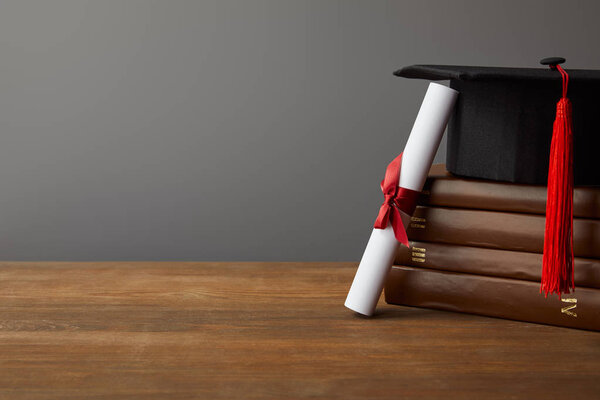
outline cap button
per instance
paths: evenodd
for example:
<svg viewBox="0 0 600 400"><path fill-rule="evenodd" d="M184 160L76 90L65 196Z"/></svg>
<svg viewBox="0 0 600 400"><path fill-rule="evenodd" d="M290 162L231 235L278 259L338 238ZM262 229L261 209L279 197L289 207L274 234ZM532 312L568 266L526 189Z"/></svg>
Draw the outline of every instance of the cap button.
<svg viewBox="0 0 600 400"><path fill-rule="evenodd" d="M550 58L545 58L540 61L540 64L545 65L556 66L556 65L564 63L566 60L565 58L561 57L548 57Z"/></svg>

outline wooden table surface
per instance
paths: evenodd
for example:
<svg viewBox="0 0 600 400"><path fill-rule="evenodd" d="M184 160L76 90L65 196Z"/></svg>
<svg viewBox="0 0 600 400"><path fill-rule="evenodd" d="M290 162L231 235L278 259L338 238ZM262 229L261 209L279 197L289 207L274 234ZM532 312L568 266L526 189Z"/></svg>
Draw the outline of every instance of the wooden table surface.
<svg viewBox="0 0 600 400"><path fill-rule="evenodd" d="M353 263L182 263L178 262L38 263L2 262L0 268L0 399L185 399L189 398L222 399L386 398L545 399L577 399L600 398L600 333L583 331L429 310L386 305L381 301L375 318L363 318L344 308L343 303L357 264Z"/></svg>

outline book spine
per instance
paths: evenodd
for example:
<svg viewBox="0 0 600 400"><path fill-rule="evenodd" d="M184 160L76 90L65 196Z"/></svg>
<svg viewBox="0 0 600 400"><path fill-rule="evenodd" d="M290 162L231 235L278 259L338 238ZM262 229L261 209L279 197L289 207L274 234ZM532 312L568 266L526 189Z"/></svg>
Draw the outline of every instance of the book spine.
<svg viewBox="0 0 600 400"><path fill-rule="evenodd" d="M477 210L456 209L437 207L427 207L419 206L415 211L407 232L409 240L431 242L525 252L542 253L544 240L545 215L537 215ZM579 218L574 220L573 233L574 254L578 257L591 258L600 258L600 220Z"/></svg>
<svg viewBox="0 0 600 400"><path fill-rule="evenodd" d="M424 187L420 202L424 205L487 210L536 214L545 214L546 208L546 186L525 185L468 179L442 175L429 177ZM594 187L576 187L573 194L573 212L575 217L582 218L600 218L600 188Z"/></svg>
<svg viewBox="0 0 600 400"><path fill-rule="evenodd" d="M539 284L528 281L455 273L402 266L393 266L385 286L385 301L390 304L414 306L531 322L590 330L600 330L600 289L578 288L575 293L564 296L560 299L556 296L545 297L539 291Z"/></svg>
<svg viewBox="0 0 600 400"><path fill-rule="evenodd" d="M399 245L394 264L463 273L526 280L536 282L541 282L542 254L501 250L426 242L410 241L411 248ZM600 288L600 259L575 258L575 282L577 287L583 287Z"/></svg>

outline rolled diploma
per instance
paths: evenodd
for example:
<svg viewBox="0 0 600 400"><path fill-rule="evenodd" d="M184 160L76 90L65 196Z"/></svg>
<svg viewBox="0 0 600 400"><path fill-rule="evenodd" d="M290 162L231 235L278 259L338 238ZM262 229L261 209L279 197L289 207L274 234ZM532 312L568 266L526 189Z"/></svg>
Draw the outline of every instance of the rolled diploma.
<svg viewBox="0 0 600 400"><path fill-rule="evenodd" d="M399 186L416 191L421 191L430 169L458 95L457 91L443 85L435 83L430 83L405 147L402 159ZM367 316L372 316L384 286L385 280L392 266L399 244L395 238L392 227L388 224L387 228L373 230L345 302L345 306L354 311ZM401 212L403 225L409 227L411 216Z"/></svg>

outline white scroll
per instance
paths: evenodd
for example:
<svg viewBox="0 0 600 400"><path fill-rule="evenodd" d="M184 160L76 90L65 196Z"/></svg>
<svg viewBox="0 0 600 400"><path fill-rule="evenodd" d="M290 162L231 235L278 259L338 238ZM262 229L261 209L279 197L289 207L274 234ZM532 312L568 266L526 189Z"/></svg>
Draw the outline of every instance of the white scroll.
<svg viewBox="0 0 600 400"><path fill-rule="evenodd" d="M404 150L402 158L399 186L416 191L421 191L438 148L458 95L458 91L436 83L430 83ZM392 227L388 224L387 229L374 229L367 245L344 305L354 311L367 316L372 316L384 286L385 280L392 266L398 245ZM408 228L410 221L410 216L401 212L403 225Z"/></svg>

